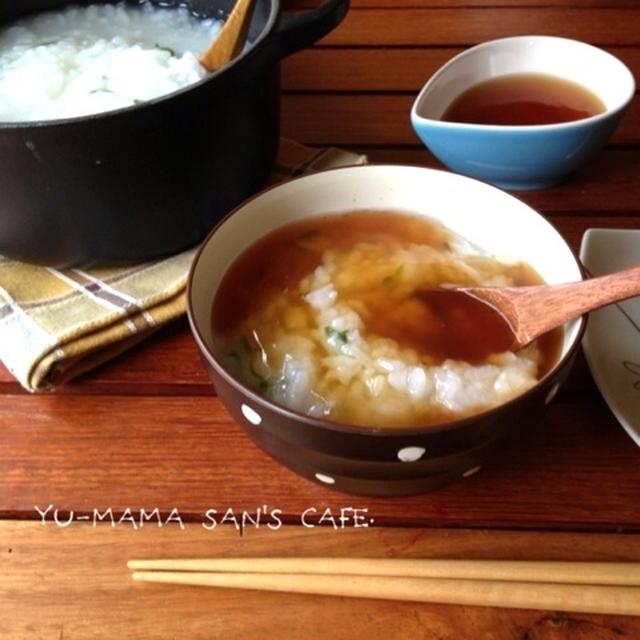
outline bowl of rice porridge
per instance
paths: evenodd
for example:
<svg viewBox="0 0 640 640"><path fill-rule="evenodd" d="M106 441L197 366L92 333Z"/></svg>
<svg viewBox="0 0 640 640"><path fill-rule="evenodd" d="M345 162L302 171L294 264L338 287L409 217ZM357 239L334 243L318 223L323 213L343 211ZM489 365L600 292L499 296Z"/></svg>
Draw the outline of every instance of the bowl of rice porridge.
<svg viewBox="0 0 640 640"><path fill-rule="evenodd" d="M420 296L423 289L454 285L512 286L581 280L581 270L572 252L555 229L530 207L496 188L452 173L414 167L369 165L322 172L268 190L242 204L210 233L192 264L188 293L189 320L204 362L223 404L254 441L279 461L306 478L346 492L369 495L402 495L426 491L473 475L497 453L507 437L540 426L544 410L568 372L584 327L583 319L575 320L516 352L486 353L482 348L482 334L474 317L474 339L451 341L452 322L468 322L446 308L426 304Z"/></svg>
<svg viewBox="0 0 640 640"><path fill-rule="evenodd" d="M264 185L275 160L279 136L279 61L288 54L310 45L338 24L348 8L348 0L326 0L315 9L294 14L282 10L280 0L256 0L243 51L223 68L207 73L196 57L212 42L234 4L231 0L189 0L185 2L152 0L73 2L66 0L28 0L0 5L0 255L53 266L139 261L163 256L195 245L226 212Z"/></svg>

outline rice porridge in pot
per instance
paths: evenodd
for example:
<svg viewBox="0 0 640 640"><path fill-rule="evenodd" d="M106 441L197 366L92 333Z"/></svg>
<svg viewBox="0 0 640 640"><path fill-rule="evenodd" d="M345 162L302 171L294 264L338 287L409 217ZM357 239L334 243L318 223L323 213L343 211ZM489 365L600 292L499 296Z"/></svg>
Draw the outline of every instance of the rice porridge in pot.
<svg viewBox="0 0 640 640"><path fill-rule="evenodd" d="M441 312L420 301L420 290L444 284L508 286L541 283L540 277L525 262L507 264L485 254L433 220L398 212L363 211L310 218L287 225L261 239L242 253L225 274L214 298L212 320L215 353L232 376L271 400L301 413L349 424L379 427L400 427L436 424L475 414L504 403L528 390L556 363L562 331L551 332L517 353L509 351L479 355L472 344L447 346L454 351L442 351L440 344L448 332Z"/></svg>
<svg viewBox="0 0 640 640"><path fill-rule="evenodd" d="M134 105L172 92L202 79L207 73L196 57L209 43L221 28L222 21L210 19L197 19L185 8L158 8L147 1L139 5L115 4L76 6L23 18L0 31L0 122L15 122L64 118L92 114Z"/></svg>

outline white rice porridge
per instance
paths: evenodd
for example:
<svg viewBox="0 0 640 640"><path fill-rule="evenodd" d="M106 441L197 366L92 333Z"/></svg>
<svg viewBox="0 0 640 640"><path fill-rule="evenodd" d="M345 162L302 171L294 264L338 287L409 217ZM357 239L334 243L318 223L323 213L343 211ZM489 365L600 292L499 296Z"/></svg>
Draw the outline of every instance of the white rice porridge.
<svg viewBox="0 0 640 640"><path fill-rule="evenodd" d="M13 122L56 119L92 114L134 105L169 93L198 81L207 74L195 56L204 49L221 28L222 21L209 19L199 20L192 16L186 8L157 8L146 2L139 6L117 5L93 5L86 7L70 7L21 19L0 32L0 122Z"/></svg>
<svg viewBox="0 0 640 640"><path fill-rule="evenodd" d="M430 244L369 242L328 249L315 237L301 242L310 247L316 241L320 263L307 275L282 287L223 336L216 328L216 301L214 305L214 333L218 352L228 370L241 381L279 404L306 414L347 423L372 426L401 426L436 423L471 415L506 402L536 385L543 356L537 342L518 352L493 353L481 364L449 359L443 361L368 329L373 314L394 314L394 309L411 301L416 290L445 283L497 285L522 284L522 275L529 267L521 263L507 265L471 249L469 245L440 226L445 238ZM218 291L220 305L242 304L232 296L245 295L252 285L238 287L238 283ZM271 250L273 257L288 250L286 243ZM266 286L259 282L254 285L254 292ZM293 253L289 258L292 265L296 258Z"/></svg>

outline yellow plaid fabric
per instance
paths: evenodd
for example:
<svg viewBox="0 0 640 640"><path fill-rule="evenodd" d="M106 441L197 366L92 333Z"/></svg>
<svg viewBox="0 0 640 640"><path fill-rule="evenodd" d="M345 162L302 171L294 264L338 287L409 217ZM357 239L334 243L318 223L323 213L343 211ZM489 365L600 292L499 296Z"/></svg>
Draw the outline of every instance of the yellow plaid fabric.
<svg viewBox="0 0 640 640"><path fill-rule="evenodd" d="M0 257L0 360L28 391L49 390L117 355L150 334L157 328L185 312L185 290L188 271L196 248L161 260L116 268L58 269L31 265ZM283 139L271 182L278 182L294 176L334 167L366 163L366 157L333 148L314 149Z"/></svg>

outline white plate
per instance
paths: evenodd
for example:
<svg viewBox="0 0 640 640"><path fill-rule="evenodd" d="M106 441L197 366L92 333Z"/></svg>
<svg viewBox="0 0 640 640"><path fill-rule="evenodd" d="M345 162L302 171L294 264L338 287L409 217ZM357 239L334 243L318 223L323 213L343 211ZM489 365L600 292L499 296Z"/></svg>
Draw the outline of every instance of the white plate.
<svg viewBox="0 0 640 640"><path fill-rule="evenodd" d="M636 444L640 447L640 296L591 313L583 343L588 363L597 385L615 416ZM592 275L597 276L640 263L640 230L588 229L583 238L580 253L581 261Z"/></svg>

